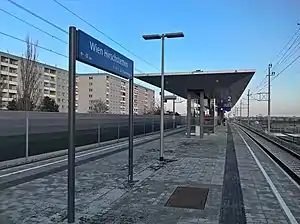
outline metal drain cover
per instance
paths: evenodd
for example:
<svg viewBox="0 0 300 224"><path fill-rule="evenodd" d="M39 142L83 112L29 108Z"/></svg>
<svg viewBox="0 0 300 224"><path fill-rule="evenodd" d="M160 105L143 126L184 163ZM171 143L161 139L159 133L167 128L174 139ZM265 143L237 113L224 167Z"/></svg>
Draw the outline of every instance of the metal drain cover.
<svg viewBox="0 0 300 224"><path fill-rule="evenodd" d="M208 188L185 187L177 187L165 205L165 206L174 207L184 208L199 209L204 209L205 207L206 202L209 190Z"/></svg>

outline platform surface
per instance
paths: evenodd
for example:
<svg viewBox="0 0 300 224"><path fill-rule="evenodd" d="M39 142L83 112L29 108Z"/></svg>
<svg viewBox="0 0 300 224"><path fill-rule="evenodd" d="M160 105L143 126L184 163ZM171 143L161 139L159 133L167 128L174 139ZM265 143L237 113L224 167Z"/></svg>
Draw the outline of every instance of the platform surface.
<svg viewBox="0 0 300 224"><path fill-rule="evenodd" d="M223 223L229 224L236 223L288 223L293 218L300 224L300 188L291 181L278 166L273 163L248 137L231 124L230 127L218 126L215 134L205 135L203 140L196 137L188 138L182 133L171 136L165 138L165 154L166 162L159 162L159 140L135 147L134 174L135 183L131 186L127 184L127 152L122 152L76 167L76 223L173 223L208 223L212 224ZM0 223L67 223L66 217L67 205L67 172L63 171L3 190L0 195ZM171 196L177 187L188 187L208 189L207 198L203 209L196 209L165 206ZM255 158L260 162L269 178L266 179ZM278 194L288 209L278 199Z"/></svg>

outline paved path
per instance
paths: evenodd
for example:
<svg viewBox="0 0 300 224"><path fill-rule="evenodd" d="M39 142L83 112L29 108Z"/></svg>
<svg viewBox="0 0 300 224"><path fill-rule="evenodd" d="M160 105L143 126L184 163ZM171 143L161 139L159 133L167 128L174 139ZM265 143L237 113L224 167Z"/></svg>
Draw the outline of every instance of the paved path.
<svg viewBox="0 0 300 224"><path fill-rule="evenodd" d="M228 130L223 126L218 128L216 134L207 135L201 140L197 138L186 138L183 133L170 136L165 138L165 154L169 161L162 164L157 160L159 153L159 140L135 147L135 177L136 183L132 186L127 185L127 152L122 152L76 167L76 223L109 223L113 224L138 223L160 224L169 223L207 223L212 224L223 223L227 224L244 223L246 218L248 224L261 223L289 223L289 219L244 142L242 138L234 127ZM66 172L60 172L36 180L6 189L0 193L0 223L66 223L66 211L67 197ZM262 164L270 178L298 223L300 223L300 190L260 149L242 134L241 134ZM171 195L178 186L200 187L210 189L204 209L195 209L168 207L165 205Z"/></svg>
<svg viewBox="0 0 300 224"><path fill-rule="evenodd" d="M245 143L241 137L242 136L247 143L254 154L261 164L283 200L290 210L298 223L300 223L300 188L296 186L268 156L244 133L240 129L238 133L235 127L234 138L238 161L242 187L247 219L248 224L260 223L277 224L290 223L287 216L284 211L277 198L254 159L247 147L245 147Z"/></svg>
<svg viewBox="0 0 300 224"><path fill-rule="evenodd" d="M83 223L127 223L132 223L132 218L136 219L140 213L144 218L139 218L141 222L159 223L168 216L164 223L172 223L192 219L196 221L200 219L207 220L217 224L219 209L217 201L220 200L226 142L226 135L218 139L216 135L207 136L204 140L184 138L182 133L165 138L165 152L167 158L177 159L177 161L165 163L162 167L158 161L159 140L135 148L135 179L139 181L132 187L127 186L127 152L118 153L99 160L82 165L76 168L76 221ZM55 223L66 222L67 183L66 172L64 171L26 183L6 189L0 195L1 206L0 223ZM211 188L206 205L207 209L202 211L195 211L187 209L176 209L163 206L175 188L179 185L191 185L205 185ZM108 221L116 214L120 214L115 220ZM167 215L168 211L176 215ZM165 215L159 215L163 210ZM219 141L211 141L216 138Z"/></svg>

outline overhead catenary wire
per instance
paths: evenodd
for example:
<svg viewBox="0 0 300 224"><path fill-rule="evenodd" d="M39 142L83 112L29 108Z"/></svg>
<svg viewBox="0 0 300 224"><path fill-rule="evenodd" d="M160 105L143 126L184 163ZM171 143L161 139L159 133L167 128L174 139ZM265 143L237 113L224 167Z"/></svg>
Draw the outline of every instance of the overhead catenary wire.
<svg viewBox="0 0 300 224"><path fill-rule="evenodd" d="M53 0L54 2L76 17L91 27L104 36L131 54L145 63L159 71L161 70L159 69L147 61L130 50L120 43L116 41L108 35L102 31L100 30L92 24L74 12L64 5L58 1L57 0ZM12 0L8 0L10 1Z"/></svg>
<svg viewBox="0 0 300 224"><path fill-rule="evenodd" d="M277 55L275 58L279 57L283 52L285 50L286 50L282 56L275 64L273 67L273 71L278 65L281 65L285 63L298 51L300 47L298 49L299 43L293 48L291 52L288 51L297 43L297 40L300 40L300 28L298 28L294 33L290 39L288 41ZM267 81L266 77L268 76L265 76L263 80L261 82L255 89L258 89L262 84L263 86L255 93L258 93L264 89L267 85L269 83L265 82ZM282 71L275 76L271 81L272 81L288 68L290 66L286 66L288 67ZM265 73L267 69L266 69L264 73ZM288 49L285 48L289 47L288 48ZM293 64L293 63L294 62L290 63ZM299 25L300 25L300 24L296 24Z"/></svg>
<svg viewBox="0 0 300 224"><path fill-rule="evenodd" d="M55 54L61 56L65 58L67 58L69 57L61 53L57 52L45 47L39 45L34 43L29 42L30 45L35 46L38 48L39 48L44 50ZM24 43L28 43L27 41L17 37L10 35L6 33L4 33L0 31L0 34L13 39L16 40L17 40Z"/></svg>
<svg viewBox="0 0 300 224"><path fill-rule="evenodd" d="M116 41L103 32L98 29L87 21L80 17L76 14L63 5L57 1L55 1L56 3L60 5L71 13L75 16L80 19L87 24L96 30L109 39L133 55L152 67L153 67L159 71L161 71L160 70L148 62L144 59L137 55L133 52L128 49L121 44ZM41 20L57 29L66 34L68 34L69 33L65 30L46 19L39 15L35 13L21 5L17 3L12 0L6 0L9 2L19 8L25 11L35 17ZM140 72L141 70L135 68L136 71ZM15 37L11 36L11 37L15 39ZM146 72L142 72L140 73L144 73ZM42 50L42 47L38 47L41 48ZM4 32L3 35L5 35Z"/></svg>
<svg viewBox="0 0 300 224"><path fill-rule="evenodd" d="M255 90L259 89L262 84L263 86L266 82L267 80L265 75L263 80L262 78L262 80L259 85L256 86Z"/></svg>
<svg viewBox="0 0 300 224"><path fill-rule="evenodd" d="M274 59L271 61L274 61L275 59L275 58L279 57L281 54L290 43L294 38L300 31L300 27L299 29L297 29L293 35L289 40L284 46ZM299 25L298 23L297 25Z"/></svg>
<svg viewBox="0 0 300 224"><path fill-rule="evenodd" d="M39 44L31 43L29 42L30 45L35 46L40 49L50 52L57 55L61 56L65 58L69 58L68 56L56 51L50 49L43 46L37 45ZM2 35L18 41L20 42L27 43L27 41L25 40L14 36L0 31L0 35ZM137 68L134 68L134 70L142 74L144 73L146 73L141 70Z"/></svg>
<svg viewBox="0 0 300 224"><path fill-rule="evenodd" d="M282 64L283 64L288 61L291 57L295 55L300 48L300 34L298 40L299 38L299 40L298 44L295 46L285 58L282 62Z"/></svg>
<svg viewBox="0 0 300 224"><path fill-rule="evenodd" d="M284 68L274 76L272 77L271 82L275 80L278 76L284 72L297 61L300 57L300 55L298 56ZM263 87L259 89L256 93L260 93L260 91L261 91L265 88L267 87L267 82Z"/></svg>
<svg viewBox="0 0 300 224"><path fill-rule="evenodd" d="M38 15L30 10L20 5L12 0L6 0L21 9L25 11L39 19L43 21L66 34L68 34L68 32L64 30L60 27L56 25L48 20L44 19L42 16ZM68 44L69 43L56 36L22 19L0 8L1 11L7 14L32 27L33 27L38 30L66 44ZM68 56L52 50L48 48L34 44L35 46L39 48L67 58L68 58ZM22 42L27 42L24 40L5 33L1 32L0 33L0 34ZM146 73L141 70L136 68L134 68L134 70L140 73ZM133 52L131 53L135 55ZM110 40L114 41L113 39ZM143 60L142 57L141 60ZM146 63L148 62L146 61L145 61Z"/></svg>
<svg viewBox="0 0 300 224"><path fill-rule="evenodd" d="M30 10L26 8L12 0L7 0L7 1L21 9L32 15L41 20L54 27L62 32L66 34L68 34L68 32L60 27L56 25L48 20L39 15L38 15Z"/></svg>
<svg viewBox="0 0 300 224"><path fill-rule="evenodd" d="M44 30L20 18L5 10L0 8L0 12L1 11L14 18L32 27L49 36L65 44L68 44L68 42Z"/></svg>
<svg viewBox="0 0 300 224"><path fill-rule="evenodd" d="M300 55L298 56L291 62L283 69L272 78L272 81L275 79L286 70L300 58Z"/></svg>
<svg viewBox="0 0 300 224"><path fill-rule="evenodd" d="M278 65L282 64L282 61L283 59L289 51L294 45L297 41L299 38L300 40L300 27L295 33L288 43L287 45L287 47L289 43L293 40L293 42L291 44L282 56L273 67L274 70ZM295 35L299 34L298 35L298 36ZM297 36L296 37L296 38L293 37Z"/></svg>

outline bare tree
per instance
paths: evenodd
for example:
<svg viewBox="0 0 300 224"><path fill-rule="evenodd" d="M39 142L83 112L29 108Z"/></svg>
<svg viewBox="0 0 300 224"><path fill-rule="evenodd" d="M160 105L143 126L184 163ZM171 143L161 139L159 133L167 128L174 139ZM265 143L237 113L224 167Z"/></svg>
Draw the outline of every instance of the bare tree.
<svg viewBox="0 0 300 224"><path fill-rule="evenodd" d="M157 96L155 99L155 100L154 104L152 108L153 109L148 110L145 114L159 115L160 113L160 109L161 107L160 102L160 98L159 100Z"/></svg>
<svg viewBox="0 0 300 224"><path fill-rule="evenodd" d="M33 43L27 35L26 42L26 51L24 57L20 61L20 77L19 75L20 82L17 89L17 96L18 106L20 110L28 111L33 110L36 105L40 99L41 95L39 90L41 73L37 60L38 60L37 46L37 42Z"/></svg>
<svg viewBox="0 0 300 224"><path fill-rule="evenodd" d="M109 109L105 102L104 103L100 97L99 99L95 100L92 101L92 105L91 105L92 107L90 111L90 113L107 113Z"/></svg>

